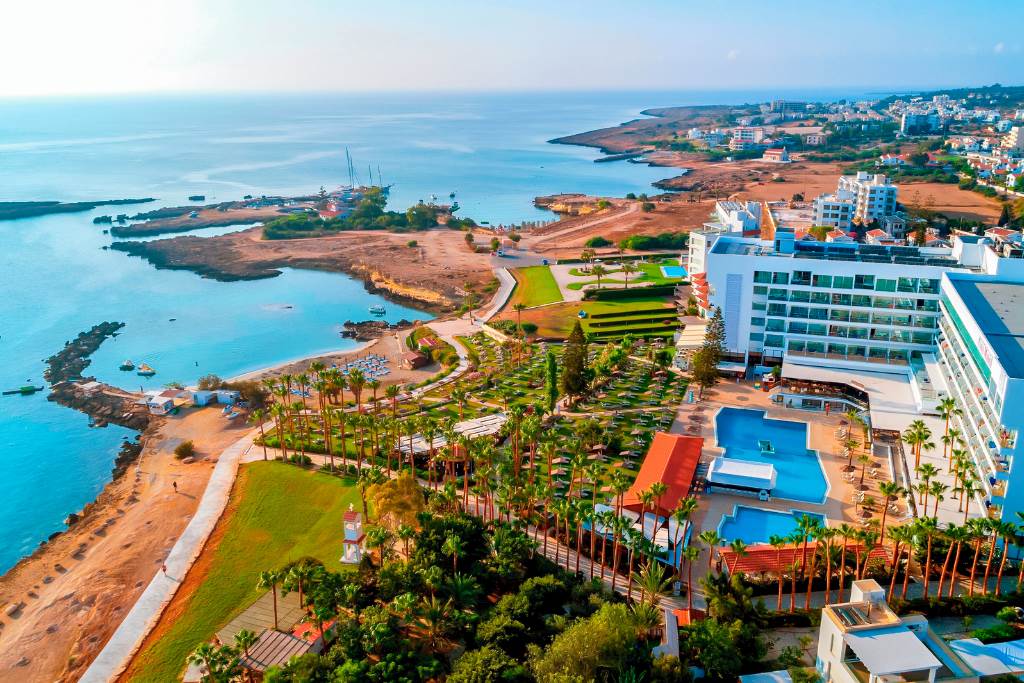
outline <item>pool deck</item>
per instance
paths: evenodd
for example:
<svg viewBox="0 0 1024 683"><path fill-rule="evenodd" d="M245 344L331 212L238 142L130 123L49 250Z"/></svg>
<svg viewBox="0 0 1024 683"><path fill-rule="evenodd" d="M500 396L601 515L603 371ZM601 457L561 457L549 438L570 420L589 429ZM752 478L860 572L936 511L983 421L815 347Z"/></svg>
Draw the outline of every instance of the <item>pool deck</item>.
<svg viewBox="0 0 1024 683"><path fill-rule="evenodd" d="M716 492L699 496L699 505L693 516L693 539L706 529L717 530L724 515L731 514L736 505L769 509L789 513L792 509L825 515L829 526L837 526L845 522L857 527L861 524L853 502L857 481L847 482L843 477L848 458L840 454L835 432L845 420L839 415L826 416L821 413L786 408L770 402L769 393L754 389L752 383L723 379L718 385L704 392L704 398L699 402L681 405L671 429L673 433L702 435L706 440L702 461L708 463L722 452L715 445L715 415L720 407L748 408L766 411L766 418L791 420L808 424L809 448L817 451L829 485L825 503L820 505L785 499L773 499L764 503L753 497ZM881 501L877 483L890 479L886 469L885 476L877 480L868 475L864 482L871 488L866 493ZM703 575L707 570L706 548L701 544L703 561L694 564L694 571ZM887 517L887 527L905 515L905 503L901 503L901 513ZM692 425L700 429L695 432L687 429Z"/></svg>

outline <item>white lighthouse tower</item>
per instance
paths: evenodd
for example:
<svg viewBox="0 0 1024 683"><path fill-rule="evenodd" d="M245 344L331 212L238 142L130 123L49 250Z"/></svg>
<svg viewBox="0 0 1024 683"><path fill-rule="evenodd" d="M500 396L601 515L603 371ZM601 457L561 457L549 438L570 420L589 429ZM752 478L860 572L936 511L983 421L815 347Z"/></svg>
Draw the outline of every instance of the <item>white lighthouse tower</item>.
<svg viewBox="0 0 1024 683"><path fill-rule="evenodd" d="M362 515L354 511L351 503L348 510L344 514L344 548L343 555L340 561L349 564L357 564L361 561L365 536L362 526Z"/></svg>

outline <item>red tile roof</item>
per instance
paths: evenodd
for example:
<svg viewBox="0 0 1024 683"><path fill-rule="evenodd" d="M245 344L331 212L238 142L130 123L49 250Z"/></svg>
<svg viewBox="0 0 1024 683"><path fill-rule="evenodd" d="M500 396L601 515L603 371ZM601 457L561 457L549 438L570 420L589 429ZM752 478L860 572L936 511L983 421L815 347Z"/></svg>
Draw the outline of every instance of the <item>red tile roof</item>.
<svg viewBox="0 0 1024 683"><path fill-rule="evenodd" d="M623 503L627 509L639 511L641 507L640 494L654 483L661 482L667 485L667 489L660 501L660 513L669 515L677 506L680 500L688 495L701 454L703 445L703 437L657 432L654 437L635 480L629 490L624 494Z"/></svg>
<svg viewBox="0 0 1024 683"><path fill-rule="evenodd" d="M736 553L727 547L717 549L730 573L740 572L749 573L765 572L778 573L780 568L783 572L788 571L793 564L801 561L803 550L802 544L788 544L777 551L772 545L762 544L748 546L744 555L737 558ZM870 559L877 559L888 560L889 555L887 548L875 547L870 554ZM862 552L863 546L859 544L849 543L847 547L847 553ZM814 543L808 542L808 554L813 550Z"/></svg>

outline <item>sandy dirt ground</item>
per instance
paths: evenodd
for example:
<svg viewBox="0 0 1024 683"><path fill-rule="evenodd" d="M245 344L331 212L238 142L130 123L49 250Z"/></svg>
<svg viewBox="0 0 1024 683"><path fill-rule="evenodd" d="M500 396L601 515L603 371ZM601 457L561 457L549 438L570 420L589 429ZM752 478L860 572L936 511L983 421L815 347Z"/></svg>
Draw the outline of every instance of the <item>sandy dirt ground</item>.
<svg viewBox="0 0 1024 683"><path fill-rule="evenodd" d="M83 519L0 579L0 603L4 603L0 633L0 681L73 681L83 673L156 572L194 512L219 453L251 427L242 422L225 420L217 408L187 411L180 416L164 418L147 436L147 444L139 461L125 476L107 486ZM179 442L191 439L197 447L197 462L184 464L174 458L173 449ZM13 616L6 614L9 604L26 604Z"/></svg>
<svg viewBox="0 0 1024 683"><path fill-rule="evenodd" d="M654 211L647 212L641 211L641 202L616 199L609 199L612 205L608 208L581 216L571 216L525 234L520 246L549 258L577 256L587 240L593 237L601 236L615 243L628 236L640 234L653 235L666 232L688 231L699 228L709 217L714 208L714 201L710 196L700 201L689 201L688 197L677 195L661 195L653 201ZM601 253L610 253L618 250L614 247L597 249Z"/></svg>
<svg viewBox="0 0 1024 683"><path fill-rule="evenodd" d="M918 206L944 214L951 218L960 218L993 222L998 219L1002 207L1000 202L971 191L960 189L957 185L942 183L925 182L921 183L900 183L900 203Z"/></svg>
<svg viewBox="0 0 1024 683"><path fill-rule="evenodd" d="M329 354L299 360L275 367L244 374L231 379L236 380L262 379L268 377L279 377L285 374L297 375L308 372L310 364L314 362L321 362L329 367L364 358L370 354L385 356L391 373L381 378L381 389L394 384L402 385L421 382L440 371L440 365L436 363L414 370L401 368L401 355L409 350L404 341L411 330L392 333L366 343L356 350ZM378 399L384 395L378 390Z"/></svg>
<svg viewBox="0 0 1024 683"><path fill-rule="evenodd" d="M260 227L248 230L210 238L184 236L129 245L128 252L147 258L159 266L187 269L217 279L250 279L277 275L281 267L301 267L354 274L395 296L439 308L452 308L464 295L465 282L479 286L493 279L488 254L472 252L466 245L463 232L441 228L425 232L400 234L381 231L354 231L308 238L281 240L263 240ZM481 232L476 241L481 244L490 239L490 232ZM419 246L407 246L414 239Z"/></svg>
<svg viewBox="0 0 1024 683"><path fill-rule="evenodd" d="M184 232L201 228L234 225L266 221L283 216L279 207L247 207L242 206L225 209L196 207L197 216L193 219L187 213L182 216L159 218L123 225L114 224L111 230L112 234L120 237L131 236L154 235L168 233Z"/></svg>

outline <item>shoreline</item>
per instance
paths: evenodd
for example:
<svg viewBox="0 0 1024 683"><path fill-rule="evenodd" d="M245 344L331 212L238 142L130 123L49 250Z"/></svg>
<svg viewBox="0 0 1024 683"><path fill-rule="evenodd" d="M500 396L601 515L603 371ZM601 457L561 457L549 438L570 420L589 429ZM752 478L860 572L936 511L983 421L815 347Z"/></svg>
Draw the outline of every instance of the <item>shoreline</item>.
<svg viewBox="0 0 1024 683"><path fill-rule="evenodd" d="M361 353L378 343L380 339L372 339L358 344L354 349L337 349L318 352L290 359L255 370L250 371L225 379L226 382L240 382L260 379L280 371L291 365L302 363L310 363L319 359Z"/></svg>

